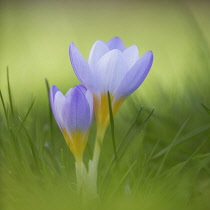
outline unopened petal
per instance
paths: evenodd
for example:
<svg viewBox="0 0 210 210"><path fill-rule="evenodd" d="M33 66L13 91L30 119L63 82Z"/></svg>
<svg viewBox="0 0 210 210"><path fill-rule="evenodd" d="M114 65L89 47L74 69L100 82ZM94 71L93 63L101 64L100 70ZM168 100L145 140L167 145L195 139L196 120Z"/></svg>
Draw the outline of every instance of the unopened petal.
<svg viewBox="0 0 210 210"><path fill-rule="evenodd" d="M148 74L153 62L153 55L152 51L148 51L150 52L146 52L135 64L127 73L124 78L121 82L115 94L115 99L119 99L119 98L128 96L129 95L137 89L142 83Z"/></svg>
<svg viewBox="0 0 210 210"><path fill-rule="evenodd" d="M90 110L88 102L83 92L77 86L73 88L71 95L69 95L66 99L62 112L62 114L65 126L68 132L71 133L71 131L77 130L81 130L85 132L89 129L90 125Z"/></svg>
<svg viewBox="0 0 210 210"><path fill-rule="evenodd" d="M50 89L50 103L53 114L54 115L55 115L54 106L54 98L57 91L59 91L59 90L54 84Z"/></svg>
<svg viewBox="0 0 210 210"><path fill-rule="evenodd" d="M93 116L93 97L92 92L87 89L84 85L79 84L78 86L77 84L77 88L78 88L82 91L86 98L89 104L90 112L90 124L92 124Z"/></svg>
<svg viewBox="0 0 210 210"><path fill-rule="evenodd" d="M115 37L111 39L106 43L110 50L117 49L121 51L124 51L126 48L122 40L118 37Z"/></svg>
<svg viewBox="0 0 210 210"><path fill-rule="evenodd" d="M95 66L99 60L103 55L109 51L109 49L105 43L103 41L99 40L95 42L91 49L89 56L88 63L90 67L90 68L94 69Z"/></svg>
<svg viewBox="0 0 210 210"><path fill-rule="evenodd" d="M65 124L64 126L62 112L65 102L66 99L64 95L59 91L57 91L55 95L54 102L54 114L55 112L54 116L57 123L61 129L64 128Z"/></svg>

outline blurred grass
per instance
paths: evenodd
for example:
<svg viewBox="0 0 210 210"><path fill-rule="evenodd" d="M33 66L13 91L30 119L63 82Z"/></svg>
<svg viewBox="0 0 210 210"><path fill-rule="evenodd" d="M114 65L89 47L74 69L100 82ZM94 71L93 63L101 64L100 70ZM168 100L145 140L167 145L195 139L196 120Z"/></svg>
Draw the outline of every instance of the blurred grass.
<svg viewBox="0 0 210 210"><path fill-rule="evenodd" d="M181 3L168 3L164 2L158 3L153 2L145 3L134 2L129 4L125 1L121 2L102 2L104 1L85 3L73 1L65 2L51 2L53 3L39 1L33 4L29 1L22 3L10 3L4 0L1 13L1 83L3 88L5 85L4 69L9 66L11 73L11 80L15 87L19 87L20 91L17 97L20 102L23 98L21 93L24 89L25 94L31 94L38 91L43 93L43 78L48 78L52 84L56 84L65 90L78 82L71 68L68 55L68 47L71 41L75 42L83 54L87 57L90 48L96 39L101 39L107 41L112 37L118 35L125 41L126 45L136 44L139 48L141 55L148 50L153 50L155 55L155 63L151 73L142 88L149 98L153 98L154 90L156 86L164 90L169 89L169 94L173 95L183 90L183 76L186 72L191 72L190 67L184 70L186 63L194 61L197 66L197 48L200 43L196 36L196 32L189 21ZM207 15L200 12L198 17ZM180 80L178 85L175 80ZM162 81L160 85L160 78Z"/></svg>
<svg viewBox="0 0 210 210"><path fill-rule="evenodd" d="M209 83L210 73L209 61L210 55L209 3L205 2L162 2L92 1L87 2L77 1L24 1L20 2L12 1L3 1L0 10L1 49L0 74L1 103L3 100L6 107L0 106L0 145L1 199L2 209L129 209L209 209L210 163L209 150L210 146L209 137L210 119L208 114L201 104L210 107ZM134 44L138 45L141 55L151 49L154 53L154 64L148 77L143 84L124 104L114 119L115 129L115 138L117 147L138 113L139 108L144 105L140 115L133 124L131 132L126 136L125 143L133 139L119 163L118 171L114 164L105 178L105 175L113 153L110 128L103 145L99 170L99 192L101 200L82 204L80 199L75 194L75 183L74 160L57 126L49 114L48 98L45 83L46 77L50 84L55 84L64 92L74 85L78 83L70 65L68 50L69 43L73 41L87 59L90 48L94 42L99 39L106 41L116 35L122 38L127 46ZM94 123L85 153L85 163L91 156L94 142L95 128ZM155 111L152 116L137 134L133 137L154 106ZM11 98L8 91L6 69L8 65L9 71Z"/></svg>

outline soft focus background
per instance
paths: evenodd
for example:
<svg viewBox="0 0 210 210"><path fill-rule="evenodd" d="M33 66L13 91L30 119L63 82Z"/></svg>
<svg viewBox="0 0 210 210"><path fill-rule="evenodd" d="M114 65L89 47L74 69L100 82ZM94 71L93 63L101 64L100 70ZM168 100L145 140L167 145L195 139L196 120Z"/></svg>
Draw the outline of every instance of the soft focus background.
<svg viewBox="0 0 210 210"><path fill-rule="evenodd" d="M92 45L98 39L106 41L117 35L124 41L126 46L137 44L141 55L147 51L152 50L154 54L154 63L150 73L142 85L124 104L115 118L115 128L117 145L123 137L136 116L142 104L144 108L133 129L137 129L154 107L154 112L134 141L127 150L121 163L121 171L113 182L105 189L103 182L104 175L109 158L113 153L109 130L108 130L101 157L99 180L100 192L106 202L99 204L100 208L127 209L132 199L133 210L142 205L142 209L174 209L179 208L188 209L210 209L208 202L210 182L210 160L208 155L210 151L210 141L209 137L210 117L201 104L210 107L210 87L209 83L210 73L210 16L209 12L210 4L206 1L82 1L43 1L1 1L0 17L0 87L10 121L6 123L3 106L0 105L0 111L1 171L2 193L1 200L3 209L70 209L78 207L77 198L69 200L73 193L71 186L74 181L74 163L72 155L66 146L62 136L54 121L50 120L47 91L45 82L46 78L50 85L55 84L64 92L78 83L70 64L68 49L70 42L74 42L86 59ZM91 156L94 141L95 129L94 124L85 154L86 162ZM7 75L6 67L8 67L12 94L12 107L8 96ZM25 117L31 105L30 116ZM25 121L23 126L19 120ZM137 160L136 166L131 165ZM178 168L180 173L173 171ZM32 153L29 148L35 148ZM117 195L112 190L116 188ZM133 196L134 188L137 193ZM131 194L131 198L124 198ZM190 162L195 159L199 162ZM167 179L163 176L168 173ZM47 161L49 167L45 167Z"/></svg>

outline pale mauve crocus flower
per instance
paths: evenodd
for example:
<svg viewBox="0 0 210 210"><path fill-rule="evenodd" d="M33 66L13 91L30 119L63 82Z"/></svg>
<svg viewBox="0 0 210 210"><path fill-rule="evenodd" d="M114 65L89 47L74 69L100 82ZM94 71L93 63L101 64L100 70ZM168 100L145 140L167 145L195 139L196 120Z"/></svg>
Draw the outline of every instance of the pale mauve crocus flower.
<svg viewBox="0 0 210 210"><path fill-rule="evenodd" d="M106 43L100 40L96 41L92 47L90 52L88 61L87 62L75 45L71 43L69 48L70 58L74 71L77 77L83 85L87 87L93 94L94 100L94 109L97 125L99 130L106 130L106 128L109 123L109 113L107 93L109 92L111 97L112 108L113 114L116 114L121 105L126 98L128 96L134 92L142 83L146 77L149 72L153 62L153 54L151 50L139 57L139 52L137 46L133 45L127 48L119 37L114 37Z"/></svg>

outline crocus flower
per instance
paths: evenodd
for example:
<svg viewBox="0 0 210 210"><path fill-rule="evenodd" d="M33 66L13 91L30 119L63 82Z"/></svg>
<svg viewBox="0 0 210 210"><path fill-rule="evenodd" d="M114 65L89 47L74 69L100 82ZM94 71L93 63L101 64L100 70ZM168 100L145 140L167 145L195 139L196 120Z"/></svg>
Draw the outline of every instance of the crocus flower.
<svg viewBox="0 0 210 210"><path fill-rule="evenodd" d="M78 85L72 88L64 95L62 93L56 86L52 86L50 90L50 102L52 111L55 119L58 125L62 132L67 144L70 148L75 158L77 163L81 163L83 158L83 154L86 144L88 137L90 127L91 127L93 115L93 100L92 93L88 90L82 85Z"/></svg>
<svg viewBox="0 0 210 210"><path fill-rule="evenodd" d="M148 51L139 58L139 52L137 46L133 45L127 48L119 37L114 37L106 43L100 40L96 41L92 47L90 52L88 61L86 61L75 45L72 42L69 49L70 59L75 73L79 80L93 93L94 103L94 110L98 127L106 128L109 122L109 113L107 93L109 92L111 97L113 115L117 112L124 100L140 86L146 77L152 65L153 59L153 55L152 51Z"/></svg>

